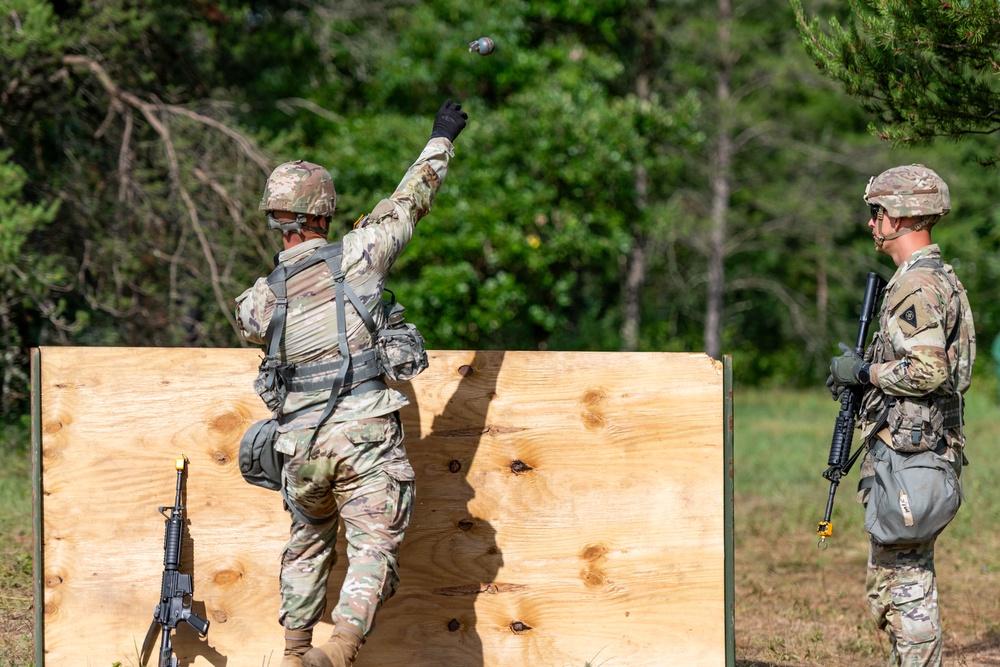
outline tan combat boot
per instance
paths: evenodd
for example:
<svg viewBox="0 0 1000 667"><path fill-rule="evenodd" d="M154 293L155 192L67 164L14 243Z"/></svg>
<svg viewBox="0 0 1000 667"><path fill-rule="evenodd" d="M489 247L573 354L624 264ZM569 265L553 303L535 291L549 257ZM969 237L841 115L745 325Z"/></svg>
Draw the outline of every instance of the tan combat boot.
<svg viewBox="0 0 1000 667"><path fill-rule="evenodd" d="M303 667L302 657L311 649L312 630L304 631L286 630L285 631L285 642L284 657L280 667Z"/></svg>
<svg viewBox="0 0 1000 667"><path fill-rule="evenodd" d="M303 656L302 663L303 667L350 667L354 662L359 650L365 639L355 630L349 629L341 625L336 625L329 641L322 645L311 649Z"/></svg>

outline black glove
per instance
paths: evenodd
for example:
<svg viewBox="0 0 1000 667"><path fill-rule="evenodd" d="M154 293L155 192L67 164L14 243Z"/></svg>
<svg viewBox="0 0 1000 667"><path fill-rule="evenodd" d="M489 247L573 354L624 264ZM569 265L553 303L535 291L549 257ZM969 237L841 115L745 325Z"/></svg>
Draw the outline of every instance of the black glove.
<svg viewBox="0 0 1000 667"><path fill-rule="evenodd" d="M834 400L839 400L841 396L845 390L845 387L836 384L833 375L829 375L826 381L826 386L830 392Z"/></svg>
<svg viewBox="0 0 1000 667"><path fill-rule="evenodd" d="M463 112L460 104L455 103L449 98L440 108L435 118L430 139L441 137L446 138L453 142L457 137L466 125L468 117L467 113Z"/></svg>
<svg viewBox="0 0 1000 667"><path fill-rule="evenodd" d="M869 364L853 349L841 341L839 345L842 352L841 356L832 358L830 367L832 381L839 386L865 384L869 383L868 368Z"/></svg>

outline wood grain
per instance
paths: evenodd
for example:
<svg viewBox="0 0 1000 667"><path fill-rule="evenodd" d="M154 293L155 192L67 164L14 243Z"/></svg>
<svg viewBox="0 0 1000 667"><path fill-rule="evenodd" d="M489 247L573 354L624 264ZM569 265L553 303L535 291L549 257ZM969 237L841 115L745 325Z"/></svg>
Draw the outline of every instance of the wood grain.
<svg viewBox="0 0 1000 667"><path fill-rule="evenodd" d="M589 661L610 667L717 666L725 665L724 482L722 366L702 354L435 351L425 374L398 387L412 399L403 416L409 455L417 476L417 506L401 552L401 586L379 615L377 628L361 652L357 667L397 665L467 667L582 666ZM176 456L188 456L187 517L181 572L194 574L194 610L213 624L204 640L182 625L173 643L181 665L279 665L283 634L276 620L278 559L289 529L278 494L245 484L237 466L239 438L250 424L269 415L251 388L260 353L248 349L48 348L40 352L45 667L134 665L160 591L164 521L156 507L173 503ZM333 608L345 567L342 544L328 598ZM330 627L322 623L316 637L324 641Z"/></svg>

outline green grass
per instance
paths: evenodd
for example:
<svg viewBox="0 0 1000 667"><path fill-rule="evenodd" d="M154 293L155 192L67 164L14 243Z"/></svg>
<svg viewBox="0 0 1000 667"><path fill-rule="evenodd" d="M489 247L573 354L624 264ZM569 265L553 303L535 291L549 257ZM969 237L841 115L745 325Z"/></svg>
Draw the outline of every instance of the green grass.
<svg viewBox="0 0 1000 667"><path fill-rule="evenodd" d="M815 534L815 524L823 518L829 485L821 476L826 467L835 420L840 406L825 390L804 391L736 391L734 398L735 417L734 452L734 491L737 497L770 508L765 517L758 512L741 513L737 504L737 535L762 525ZM947 533L969 543L970 547L986 538L992 545L993 539L980 527L997 525L1000 518L1000 486L994 482L1000 477L1000 457L994 453L995 434L1000 433L1000 408L993 393L973 388L967 396L966 413L967 456L971 464L962 471L966 501ZM864 513L855 501L858 464L838 487L833 517L835 541L840 529L860 526Z"/></svg>
<svg viewBox="0 0 1000 667"><path fill-rule="evenodd" d="M34 663L34 644L33 640L34 614L32 574L31 482L28 440L30 431L24 423L13 425L0 425L0 537L0 641L0 667L24 667Z"/></svg>

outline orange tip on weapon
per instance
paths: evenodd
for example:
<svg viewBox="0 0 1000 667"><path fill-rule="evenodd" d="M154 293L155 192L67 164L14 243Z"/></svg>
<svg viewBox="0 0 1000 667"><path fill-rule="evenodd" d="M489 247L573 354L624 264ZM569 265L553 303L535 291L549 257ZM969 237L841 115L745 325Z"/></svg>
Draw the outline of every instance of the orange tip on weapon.
<svg viewBox="0 0 1000 667"><path fill-rule="evenodd" d="M175 460L175 469L179 471L183 470L187 461L186 457L182 456Z"/></svg>
<svg viewBox="0 0 1000 667"><path fill-rule="evenodd" d="M827 549L826 538L832 536L833 529L832 522L826 521L822 521L818 523L817 533L820 539L819 540L817 546L821 551Z"/></svg>

